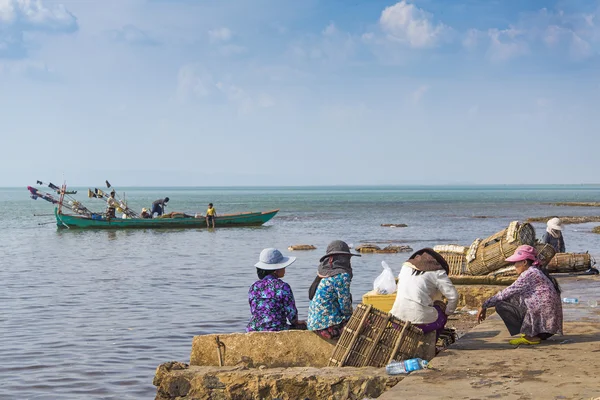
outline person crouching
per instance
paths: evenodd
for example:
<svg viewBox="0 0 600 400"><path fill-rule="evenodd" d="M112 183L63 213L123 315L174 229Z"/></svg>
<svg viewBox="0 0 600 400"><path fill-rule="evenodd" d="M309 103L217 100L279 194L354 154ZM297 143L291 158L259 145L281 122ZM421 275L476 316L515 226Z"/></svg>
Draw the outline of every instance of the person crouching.
<svg viewBox="0 0 600 400"><path fill-rule="evenodd" d="M519 338L509 340L510 345L536 345L556 334L562 334L563 315L560 295L561 289L555 278L551 277L548 272L540 267L536 249L528 245L522 245L517 248L512 256L508 257L505 261L513 263L518 276L517 280L511 285L485 301L479 310L477 318L479 323L485 320L487 308L495 307L496 312L502 319L511 335L521 334Z"/></svg>
<svg viewBox="0 0 600 400"><path fill-rule="evenodd" d="M399 319L410 322L420 328L426 334L435 330L437 338L444 328L449 315L454 314L458 301L458 292L448 276L449 267L445 259L431 248L424 248L416 252L404 263L398 276L398 283L396 299L390 312ZM442 295L448 300L447 306L441 299Z"/></svg>
<svg viewBox="0 0 600 400"><path fill-rule="evenodd" d="M259 262L255 264L259 280L252 284L248 293L249 304L252 315L245 332L260 331L279 331L291 329L306 329L305 321L298 321L298 314L293 293L289 284L280 279L285 276L285 268L293 263L297 258L283 256L280 251L274 248L267 248L260 251Z"/></svg>

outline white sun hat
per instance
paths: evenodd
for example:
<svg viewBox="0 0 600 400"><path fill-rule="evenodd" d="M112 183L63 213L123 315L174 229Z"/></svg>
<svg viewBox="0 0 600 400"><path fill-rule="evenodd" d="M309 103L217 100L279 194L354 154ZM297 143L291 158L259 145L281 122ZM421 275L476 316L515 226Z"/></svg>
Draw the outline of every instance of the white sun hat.
<svg viewBox="0 0 600 400"><path fill-rule="evenodd" d="M547 227L553 230L563 231L562 230L562 224L560 220L561 219L554 217L556 218L551 218L547 223Z"/></svg>
<svg viewBox="0 0 600 400"><path fill-rule="evenodd" d="M295 262L296 257L287 257L283 256L281 252L274 248L266 248L261 251L259 258L259 262L255 264L255 267L265 270L277 270L288 266Z"/></svg>

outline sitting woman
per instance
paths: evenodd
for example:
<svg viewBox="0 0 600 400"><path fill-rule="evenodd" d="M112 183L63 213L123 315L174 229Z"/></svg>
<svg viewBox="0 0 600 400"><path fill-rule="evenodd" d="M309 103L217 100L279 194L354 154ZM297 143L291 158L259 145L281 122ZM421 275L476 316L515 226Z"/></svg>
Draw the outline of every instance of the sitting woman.
<svg viewBox="0 0 600 400"><path fill-rule="evenodd" d="M537 251L533 246L523 245L518 247L513 255L506 259L507 263L512 261L519 276L514 283L494 296L486 300L480 309L477 317L479 322L485 321L487 308L494 307L504 322L511 335L521 334L521 337L508 341L513 345L535 345L555 334L561 334L563 318L559 286L555 279L549 276L547 272L538 267Z"/></svg>
<svg viewBox="0 0 600 400"><path fill-rule="evenodd" d="M344 241L336 240L329 244L325 255L321 257L318 269L318 274L309 291L310 302L308 316L308 329L327 339L337 339L341 334L345 325L352 315L352 299L350 291L350 286L353 274L351 264L351 257L360 255L351 253L348 245Z"/></svg>
<svg viewBox="0 0 600 400"><path fill-rule="evenodd" d="M390 312L399 319L410 322L422 329L424 333L435 331L438 338L444 328L449 315L454 314L458 301L458 294L456 289L448 276L449 267L445 259L431 248L424 248L414 253L403 265L399 274L396 299ZM443 295L448 301L447 305L441 299Z"/></svg>
<svg viewBox="0 0 600 400"><path fill-rule="evenodd" d="M293 263L297 259L293 257L284 257L279 250L272 248L266 248L260 253L259 262L255 264L259 280L250 286L248 297L252 316L246 329L247 332L256 331L279 331L291 329L306 329L306 322L298 320L298 312L290 285L280 279L285 276L285 268Z"/></svg>
<svg viewBox="0 0 600 400"><path fill-rule="evenodd" d="M547 221L547 227L545 232L542 238L542 242L551 245L557 253L565 253L565 245L564 238L562 234L562 224L560 219L555 217Z"/></svg>

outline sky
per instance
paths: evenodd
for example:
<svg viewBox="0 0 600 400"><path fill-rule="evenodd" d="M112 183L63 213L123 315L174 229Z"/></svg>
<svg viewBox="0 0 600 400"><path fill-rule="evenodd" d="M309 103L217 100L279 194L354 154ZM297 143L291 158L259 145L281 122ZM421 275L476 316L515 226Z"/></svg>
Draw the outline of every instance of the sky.
<svg viewBox="0 0 600 400"><path fill-rule="evenodd" d="M340 185L598 183L596 162L600 148L600 1L442 0L385 1L379 0L103 0L0 0L0 186L23 186L39 181L65 181L72 185L93 185L106 179L119 186Z"/></svg>

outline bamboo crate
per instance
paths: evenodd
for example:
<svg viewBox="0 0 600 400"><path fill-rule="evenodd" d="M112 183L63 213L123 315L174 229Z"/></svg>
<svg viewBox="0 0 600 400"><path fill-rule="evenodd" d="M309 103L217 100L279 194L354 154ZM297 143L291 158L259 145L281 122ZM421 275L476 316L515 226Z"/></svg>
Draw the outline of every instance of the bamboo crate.
<svg viewBox="0 0 600 400"><path fill-rule="evenodd" d="M371 366L380 368L385 366L393 360L403 360L415 357L419 344L424 338L422 330L408 322L404 322L390 314L374 308L370 305L359 304L345 327L329 361L329 366L347 366L360 367Z"/></svg>
<svg viewBox="0 0 600 400"><path fill-rule="evenodd" d="M538 253L538 258L540 261L542 267L546 267L551 261L556 254L555 250L551 245L539 242L534 245Z"/></svg>
<svg viewBox="0 0 600 400"><path fill-rule="evenodd" d="M547 267L548 272L553 273L561 273L580 272L585 271L595 265L595 261L588 252L584 253L556 253L550 262Z"/></svg>
<svg viewBox="0 0 600 400"><path fill-rule="evenodd" d="M513 254L517 247L521 245L534 245L535 241L535 230L531 224L527 223L517 224L514 235L507 235L509 228L503 230L481 241L478 245L474 260L467 263L467 268L470 275L486 275L494 271L510 265L504 260Z"/></svg>
<svg viewBox="0 0 600 400"><path fill-rule="evenodd" d="M467 247L456 245L439 245L434 247L434 251L438 252L448 263L450 272L449 275L454 276L470 275L467 267L466 256L468 249Z"/></svg>

